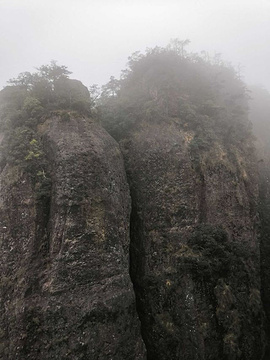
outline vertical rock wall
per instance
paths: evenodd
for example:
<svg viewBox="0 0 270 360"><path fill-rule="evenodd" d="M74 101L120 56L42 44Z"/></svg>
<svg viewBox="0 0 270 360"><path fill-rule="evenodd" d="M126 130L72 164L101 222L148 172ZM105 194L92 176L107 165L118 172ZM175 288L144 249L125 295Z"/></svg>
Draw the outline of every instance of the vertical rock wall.
<svg viewBox="0 0 270 360"><path fill-rule="evenodd" d="M137 304L142 324L142 332L148 352L148 359L154 360L235 359L260 359L263 353L262 309L260 295L259 254L258 242L255 230L257 189L252 148L246 149L246 153L232 146L225 147L223 143L217 141L206 151L199 153L194 151L195 131L186 131L180 122L169 119L165 121L142 121L134 126L128 135L120 143L124 155L131 191L133 207L131 221L131 275L134 283L137 299Z"/></svg>
<svg viewBox="0 0 270 360"><path fill-rule="evenodd" d="M39 129L48 161L48 169L44 169L40 182L35 183L18 167L6 165L1 174L1 207L0 211L1 227L0 257L1 279L1 338L0 359L94 359L143 359L145 352L140 333L140 326L135 307L135 299L129 275L129 225L130 203L129 191L119 148L112 138L101 128L85 119L72 117L66 122L57 116L46 121Z"/></svg>
<svg viewBox="0 0 270 360"><path fill-rule="evenodd" d="M259 86L251 87L250 113L249 116L253 126L254 133L256 137L256 148L258 161L259 179L259 204L258 208L260 225L259 229L261 257L261 287L262 299L266 317L265 325L266 333L266 341L267 345L264 360L270 359L270 285L269 281L270 271L270 265L269 261L270 251L270 171L270 146L269 142L270 132L270 125L269 121L270 113L270 95L267 90Z"/></svg>

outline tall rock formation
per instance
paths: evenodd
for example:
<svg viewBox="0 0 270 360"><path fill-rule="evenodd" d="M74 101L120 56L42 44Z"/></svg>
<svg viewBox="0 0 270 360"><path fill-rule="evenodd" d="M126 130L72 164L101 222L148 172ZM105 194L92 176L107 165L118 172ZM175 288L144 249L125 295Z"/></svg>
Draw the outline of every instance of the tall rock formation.
<svg viewBox="0 0 270 360"><path fill-rule="evenodd" d="M193 152L196 139L196 131L187 131L180 120L169 119L165 121L141 121L134 126L125 139L120 142L124 154L133 203L131 222L131 273L137 297L137 304L142 326L142 332L150 360L241 359L260 359L263 353L262 310L260 296L259 252L258 242L255 229L257 188L252 150L244 155L240 150L232 146L226 147L216 140L207 151L202 151L200 155Z"/></svg>
<svg viewBox="0 0 270 360"><path fill-rule="evenodd" d="M88 119L94 107L87 90L79 81L68 80L66 67L45 66L46 73L21 76L0 93L1 128L4 132L1 165L0 220L1 323L0 340L0 359L142 360L146 358L145 342L148 360L261 360L265 354L264 313L261 301L260 254L258 231L258 191L257 164L250 125L247 118L247 100L245 86L233 70L225 66L220 59L206 60L195 54L188 55L183 48L188 42L174 41L169 47L149 49L145 55L135 53L129 59L129 68L124 72L121 80L112 79L103 89L96 114L101 113L103 124L119 142L120 147L99 125ZM268 266L268 217L264 218L265 232L262 239L263 299L266 303L270 293L267 286ZM261 202L259 208L262 215L262 204L267 210L269 204ZM270 310L265 306L267 317Z"/></svg>
<svg viewBox="0 0 270 360"><path fill-rule="evenodd" d="M184 49L185 42L177 41L164 48L148 49L145 55L136 53L129 59L128 68L124 73L115 93L115 83L108 83L103 101L103 124L119 141L124 157L132 200L131 231L131 274L137 299L137 307L142 324L142 334L147 348L148 360L238 360L242 359L257 360L262 358L264 351L263 309L261 302L260 261L259 240L257 234L257 201L258 195L257 170L253 140L247 113L247 96L245 86L234 71L224 65L220 59L205 60L196 54L187 54Z"/></svg>
<svg viewBox="0 0 270 360"><path fill-rule="evenodd" d="M107 359L121 360L132 359L144 359L145 352L140 333L140 326L135 307L135 299L129 275L129 231L130 197L121 155L118 145L102 128L83 117L71 115L63 117L54 116L38 127L38 133L43 143L43 151L47 157L46 166L37 174L32 174L22 169L19 165L5 165L1 173L0 213L1 227L0 257L1 285L1 311L0 315L1 331L0 358L4 360L43 359Z"/></svg>
<svg viewBox="0 0 270 360"><path fill-rule="evenodd" d="M254 132L256 136L256 148L258 156L259 182L259 208L258 206L260 225L259 230L261 254L261 277L262 299L266 316L266 321L265 325L267 338L267 344L265 356L264 360L268 360L270 356L270 286L269 282L270 272L270 265L269 261L270 253L270 173L270 145L269 141L270 137L270 95L267 90L257 86L251 87L250 118L253 124Z"/></svg>

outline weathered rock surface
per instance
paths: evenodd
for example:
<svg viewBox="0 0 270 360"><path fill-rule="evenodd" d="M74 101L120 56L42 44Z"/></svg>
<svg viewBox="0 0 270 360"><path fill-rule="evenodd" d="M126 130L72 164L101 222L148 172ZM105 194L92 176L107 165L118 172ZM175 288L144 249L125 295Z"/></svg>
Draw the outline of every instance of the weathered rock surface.
<svg viewBox="0 0 270 360"><path fill-rule="evenodd" d="M131 220L131 274L135 288L138 309L142 325L142 334L147 347L148 359L154 360L239 359L261 359L264 346L262 323L263 315L260 297L259 248L255 229L257 189L252 147L246 148L245 152L232 145L226 145L217 141L206 151L194 152L196 137L195 131L187 131L182 122L168 118L167 121L139 121L120 143L124 155L133 204Z"/></svg>
<svg viewBox="0 0 270 360"><path fill-rule="evenodd" d="M260 177L259 186L259 208L260 222L261 264L261 278L262 300L266 316L266 320L265 324L267 344L266 349L264 360L268 360L270 356L270 285L269 281L270 275L270 265L269 261L270 253L270 187L269 179L270 175L270 153L266 156L264 156L264 161L259 163L259 173Z"/></svg>
<svg viewBox="0 0 270 360"><path fill-rule="evenodd" d="M7 360L22 359L108 359L120 360L135 359L144 359L145 350L140 333L140 326L135 307L135 299L129 275L129 228L130 198L120 150L114 140L99 126L84 119L72 117L68 122L56 116L43 124L39 130L43 138L44 149L49 160L49 169L45 169L39 183L33 183L28 175L17 167L6 165L1 174L0 213L1 225L0 260L1 282L0 339L0 359ZM47 178L51 178L51 189ZM42 186L43 181L48 187Z"/></svg>
<svg viewBox="0 0 270 360"><path fill-rule="evenodd" d="M269 260L270 256L270 183L270 148L269 144L270 130L269 124L270 110L270 95L268 91L260 87L255 86L250 88L251 92L250 111L249 117L253 124L253 128L256 139L256 148L258 160L259 178L259 208L258 206L260 225L259 230L261 254L261 279L262 299L266 316L266 323L265 321L267 345L264 359L267 360L270 358L270 284L269 280L270 276L270 264Z"/></svg>

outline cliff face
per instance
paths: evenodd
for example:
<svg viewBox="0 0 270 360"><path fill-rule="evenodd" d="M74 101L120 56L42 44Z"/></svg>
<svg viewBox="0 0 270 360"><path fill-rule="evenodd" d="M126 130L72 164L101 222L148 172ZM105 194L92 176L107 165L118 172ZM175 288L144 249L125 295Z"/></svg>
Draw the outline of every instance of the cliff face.
<svg viewBox="0 0 270 360"><path fill-rule="evenodd" d="M268 153L268 156L264 156L264 161L259 163L259 204L260 226L261 262L261 286L262 300L266 316L265 327L266 331L267 343L266 351L264 359L267 360L270 356L270 286L269 282L270 270L269 260L270 254L270 244L269 240L270 234L270 186L269 182L270 172L270 163L269 161L270 157Z"/></svg>
<svg viewBox="0 0 270 360"><path fill-rule="evenodd" d="M260 295L259 254L258 240L255 231L257 190L252 147L244 152L232 145L225 146L217 140L207 150L200 153L196 149L196 131L187 130L181 120L167 118L167 121L139 121L120 143L124 155L133 204L131 220L131 274L137 298L137 306L142 324L142 332L148 352L148 359L181 359L185 360L204 359L260 359L263 353L262 309Z"/></svg>
<svg viewBox="0 0 270 360"><path fill-rule="evenodd" d="M3 132L0 162L0 270L1 274L0 289L0 359L140 360L146 358L150 360L261 360L264 353L264 316L261 296L259 239L262 243L262 293L267 316L269 292L267 282L269 271L267 257L269 253L269 200L262 201L264 194L269 192L268 173L261 177L260 192L261 238L257 233L258 181L252 134L247 119L247 106L245 86L234 72L218 61L208 62L192 53L189 57L183 50L184 42L175 47L149 49L145 55L133 54L121 80L112 79L103 89L96 110L86 88L80 82L68 79L66 68L52 63L34 76L21 76L0 93L0 127ZM92 114L102 114L102 123L119 142L120 147L101 127L87 118Z"/></svg>
<svg viewBox="0 0 270 360"><path fill-rule="evenodd" d="M135 299L129 275L129 230L130 196L120 151L114 140L99 126L84 119L72 117L67 121L55 116L39 127L39 133L43 140L43 148L47 158L47 168L39 174L39 181L33 181L31 174L23 171L17 166L6 165L1 174L1 237L0 248L1 286L1 338L0 359L143 359L145 352L140 333L140 326L135 307Z"/></svg>
<svg viewBox="0 0 270 360"><path fill-rule="evenodd" d="M259 209L260 228L259 228L261 255L261 277L262 281L261 285L262 293L262 299L266 316L266 326L267 346L264 359L267 360L270 356L270 286L269 282L270 270L270 265L269 261L270 253L270 244L269 240L270 234L270 184L269 180L270 176L270 148L269 144L270 128L269 124L270 110L270 95L268 91L259 87L251 87L250 118L253 124L254 132L256 136L256 148L258 156L259 182Z"/></svg>

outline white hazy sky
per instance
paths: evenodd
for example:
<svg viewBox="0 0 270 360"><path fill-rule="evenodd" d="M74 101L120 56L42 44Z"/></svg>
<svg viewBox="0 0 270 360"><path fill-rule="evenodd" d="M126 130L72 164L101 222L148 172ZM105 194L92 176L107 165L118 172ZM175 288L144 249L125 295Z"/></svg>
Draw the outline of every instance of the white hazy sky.
<svg viewBox="0 0 270 360"><path fill-rule="evenodd" d="M41 65L49 63L52 59L57 60L59 65L66 65L73 73L70 77L79 79L87 86L106 83L111 75L118 77L121 70L125 68L127 57L137 50L144 51L146 47L165 46L171 38L190 39L189 50L196 52L204 50L212 54L221 53L223 59L237 66L241 64L243 76L246 82L253 84L261 84L270 90L270 0L131 0L0 0L0 89L4 86L7 80L25 71L33 71Z"/></svg>

